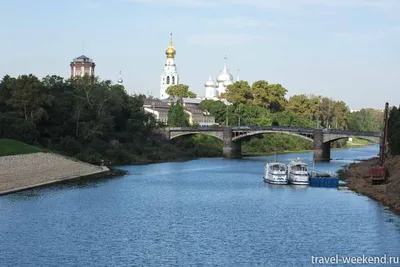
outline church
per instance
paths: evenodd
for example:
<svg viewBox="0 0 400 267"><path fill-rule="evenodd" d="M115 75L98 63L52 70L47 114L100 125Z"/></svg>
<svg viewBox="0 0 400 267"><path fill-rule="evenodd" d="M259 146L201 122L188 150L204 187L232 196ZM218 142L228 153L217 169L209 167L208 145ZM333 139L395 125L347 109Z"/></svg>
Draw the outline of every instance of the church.
<svg viewBox="0 0 400 267"><path fill-rule="evenodd" d="M163 71L161 75L160 86L160 100L166 100L170 97L166 92L167 88L170 86L179 84L179 77L175 60L176 51L173 45L172 40L172 33L171 35L169 45L165 52L166 56L166 60ZM227 58L225 55L225 61L224 66L222 70L217 77L215 82L210 75L208 82L207 80L205 84L205 98L185 99L186 102L193 102L193 104L198 103L205 99L211 99L218 100L220 95L226 91L226 87L234 83L234 80L232 75L229 71L227 67ZM239 78L236 80L239 81Z"/></svg>
<svg viewBox="0 0 400 267"><path fill-rule="evenodd" d="M175 100L170 98L166 91L169 86L175 85L179 85L179 77L175 61L176 50L175 49L172 42L172 33L171 35L168 47L165 52L166 56L166 61L164 65L164 69L161 75L160 84L160 98L158 99L149 98L145 99L143 107L145 112L154 116L159 123L166 124L168 121L168 111L170 107ZM201 98L183 98L183 107L185 112L188 116L189 122L191 125L210 126L215 124L215 117L207 112L202 111L199 107L200 102L204 99Z"/></svg>
<svg viewBox="0 0 400 267"><path fill-rule="evenodd" d="M232 75L227 68L226 57L225 58L225 63L223 69L219 74L216 79L216 81L213 81L212 76L210 76L208 81L206 81L204 85L205 87L205 98L207 99L211 99L218 100L220 95L225 92L227 87L235 82ZM239 81L239 78L236 80Z"/></svg>

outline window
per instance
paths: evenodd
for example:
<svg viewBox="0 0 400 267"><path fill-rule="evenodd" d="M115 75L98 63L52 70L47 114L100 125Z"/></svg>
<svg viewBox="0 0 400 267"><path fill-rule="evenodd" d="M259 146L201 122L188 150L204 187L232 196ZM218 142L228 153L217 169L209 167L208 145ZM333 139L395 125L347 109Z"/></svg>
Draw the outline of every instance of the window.
<svg viewBox="0 0 400 267"><path fill-rule="evenodd" d="M167 76L167 84L170 84L170 78L171 77Z"/></svg>
<svg viewBox="0 0 400 267"><path fill-rule="evenodd" d="M172 80L172 84L175 84L175 77L173 75Z"/></svg>

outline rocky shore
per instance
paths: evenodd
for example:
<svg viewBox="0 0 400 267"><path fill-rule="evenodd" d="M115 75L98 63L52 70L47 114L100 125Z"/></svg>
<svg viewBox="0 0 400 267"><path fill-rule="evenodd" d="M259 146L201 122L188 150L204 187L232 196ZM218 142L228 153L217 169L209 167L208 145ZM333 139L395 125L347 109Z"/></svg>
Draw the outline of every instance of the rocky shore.
<svg viewBox="0 0 400 267"><path fill-rule="evenodd" d="M72 159L56 154L39 152L37 153L9 156L0 157L0 195L11 193L35 187L84 177L121 175L122 173L110 169L104 166L99 166L93 165Z"/></svg>
<svg viewBox="0 0 400 267"><path fill-rule="evenodd" d="M371 185L366 178L369 174L370 168L378 165L379 158L373 158L373 159L350 165L344 174L348 187L352 190L367 196L393 209L396 213L400 214L400 156L396 156L394 157L388 157L385 161L385 166L389 175L386 181L381 184L375 185Z"/></svg>

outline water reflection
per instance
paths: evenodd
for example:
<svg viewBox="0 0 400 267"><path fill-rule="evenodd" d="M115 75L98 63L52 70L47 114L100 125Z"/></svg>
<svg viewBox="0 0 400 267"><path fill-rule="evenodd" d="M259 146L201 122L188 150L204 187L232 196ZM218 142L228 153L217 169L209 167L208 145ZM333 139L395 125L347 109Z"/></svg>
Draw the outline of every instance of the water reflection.
<svg viewBox="0 0 400 267"><path fill-rule="evenodd" d="M114 180L123 178L123 175L118 177L114 177L92 178L83 178L72 180L68 180L64 181L54 184L50 184L28 190L22 191L7 195L7 199L10 201L19 201L28 199L32 199L39 198L43 195L50 194L56 194L57 192L61 192L65 190L72 190L90 188L95 188L103 186L110 182Z"/></svg>

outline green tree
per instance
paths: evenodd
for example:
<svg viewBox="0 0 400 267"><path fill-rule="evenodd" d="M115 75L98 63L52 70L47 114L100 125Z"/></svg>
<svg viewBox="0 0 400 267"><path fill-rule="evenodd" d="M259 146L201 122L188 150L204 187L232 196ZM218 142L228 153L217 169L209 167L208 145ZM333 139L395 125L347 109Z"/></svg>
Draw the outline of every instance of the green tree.
<svg viewBox="0 0 400 267"><path fill-rule="evenodd" d="M216 123L221 125L225 125L226 119L227 107L224 103L220 101L208 100L204 100L200 102L199 107L202 111L207 112L208 112L213 116L215 117L215 121ZM228 109L228 113L229 115L229 111Z"/></svg>
<svg viewBox="0 0 400 267"><path fill-rule="evenodd" d="M187 127L190 125L189 122L189 117L187 113L185 112L183 107L182 102L178 101L177 103L172 103L171 107L169 108L168 115L168 125L172 127Z"/></svg>
<svg viewBox="0 0 400 267"><path fill-rule="evenodd" d="M286 88L279 84L268 84L268 82L263 80L253 82L252 86L253 100L253 105L260 106L267 108L273 112L282 111L286 105L286 101L285 96L287 92Z"/></svg>
<svg viewBox="0 0 400 267"><path fill-rule="evenodd" d="M238 104L251 104L253 100L253 96L251 88L247 81L239 81L227 86L225 93L223 93L218 97L221 99L226 99L228 102Z"/></svg>
<svg viewBox="0 0 400 267"><path fill-rule="evenodd" d="M399 108L395 107L392 107L389 113L388 126L388 140L390 153L394 155L400 155L400 106Z"/></svg>
<svg viewBox="0 0 400 267"><path fill-rule="evenodd" d="M180 98L178 99L187 98L196 98L197 95L189 90L189 85L179 84L177 85L172 85L167 88L166 93L172 98Z"/></svg>
<svg viewBox="0 0 400 267"><path fill-rule="evenodd" d="M382 124L383 118L383 112L380 112L382 116L378 116L376 112L371 109L362 109L359 111L353 112L349 114L348 123L349 128L350 130L361 131L381 131L383 126Z"/></svg>
<svg viewBox="0 0 400 267"><path fill-rule="evenodd" d="M29 120L32 122L42 119L46 114L45 110L43 107L51 104L52 98L48 93L45 88L41 82L37 77L31 74L29 75L24 75L20 76L12 81L11 85L12 89L12 94L9 100L9 104L18 112L22 115L25 120Z"/></svg>
<svg viewBox="0 0 400 267"><path fill-rule="evenodd" d="M333 106L332 126L332 128L339 129L347 129L348 127L348 117L350 113L349 109L346 104L342 101L334 101Z"/></svg>

